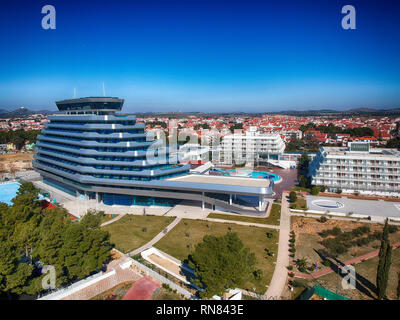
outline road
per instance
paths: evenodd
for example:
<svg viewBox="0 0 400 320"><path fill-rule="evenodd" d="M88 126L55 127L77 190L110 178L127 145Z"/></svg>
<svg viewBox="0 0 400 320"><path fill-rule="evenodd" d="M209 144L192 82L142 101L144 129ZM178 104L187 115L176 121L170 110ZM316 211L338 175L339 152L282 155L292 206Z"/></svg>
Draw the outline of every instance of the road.
<svg viewBox="0 0 400 320"><path fill-rule="evenodd" d="M289 205L287 199L287 193L282 193L282 200L280 226L278 250L276 265L272 279L270 283L267 291L264 295L264 299L279 299L285 287L288 274L287 266L289 265L289 246L290 224L290 220Z"/></svg>

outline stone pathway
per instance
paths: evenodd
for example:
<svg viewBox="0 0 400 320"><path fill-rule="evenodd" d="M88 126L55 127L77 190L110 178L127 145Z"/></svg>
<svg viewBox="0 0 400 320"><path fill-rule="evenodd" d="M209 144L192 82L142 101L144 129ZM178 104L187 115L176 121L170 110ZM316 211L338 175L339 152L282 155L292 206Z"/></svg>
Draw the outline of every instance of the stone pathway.
<svg viewBox="0 0 400 320"><path fill-rule="evenodd" d="M294 276L298 278L309 279L313 279L318 278L331 273L335 271L334 270L330 268L324 268L324 269L307 274L304 273L294 272ZM356 257L345 262L344 261L344 265L351 265L359 263L372 258L378 256L380 250L376 250L361 256L357 257ZM392 245L392 249L396 249L400 246L400 242L398 242Z"/></svg>

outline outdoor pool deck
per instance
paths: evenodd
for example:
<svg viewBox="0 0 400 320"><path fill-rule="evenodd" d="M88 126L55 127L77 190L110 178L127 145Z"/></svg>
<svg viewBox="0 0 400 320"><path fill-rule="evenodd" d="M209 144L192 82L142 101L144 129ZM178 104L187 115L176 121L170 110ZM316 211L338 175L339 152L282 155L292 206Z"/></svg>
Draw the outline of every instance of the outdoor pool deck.
<svg viewBox="0 0 400 320"><path fill-rule="evenodd" d="M306 198L307 203L307 207L311 210L326 212L328 209L330 212L347 213L351 212L354 214L364 215L369 216L386 218L387 217L393 217L400 218L400 202L392 202L380 200L369 200L353 199L349 199L345 197L338 198L334 197L329 197L311 196L307 195ZM336 209L334 206L330 207L322 207L318 205L318 201L323 204L336 203L340 203Z"/></svg>
<svg viewBox="0 0 400 320"><path fill-rule="evenodd" d="M271 184L269 179L260 179L244 177L217 176L213 175L197 175L193 174L191 175L187 175L175 178L167 179L173 181L189 182L205 184L219 184L233 186L258 187L256 188L268 188Z"/></svg>

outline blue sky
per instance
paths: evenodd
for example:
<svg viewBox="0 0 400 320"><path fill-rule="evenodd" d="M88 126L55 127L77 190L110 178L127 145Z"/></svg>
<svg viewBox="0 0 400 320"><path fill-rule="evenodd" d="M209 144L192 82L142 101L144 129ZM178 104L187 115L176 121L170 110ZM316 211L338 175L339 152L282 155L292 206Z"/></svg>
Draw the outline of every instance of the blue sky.
<svg viewBox="0 0 400 320"><path fill-rule="evenodd" d="M400 6L398 1L337 1L331 0L299 1L220 1L216 0L156 1L151 0L135 1L47 1L4 0L0 14L0 108L12 109L21 106L33 109L55 108L54 101L72 97L75 87L78 96L101 96L103 80L107 95L126 99L124 111L135 112L158 111L259 112L329 108L344 109L359 107L400 108ZM341 26L341 7L350 3L356 7L357 30L343 30ZM51 3L56 9L56 30L42 30L41 25L41 7Z"/></svg>

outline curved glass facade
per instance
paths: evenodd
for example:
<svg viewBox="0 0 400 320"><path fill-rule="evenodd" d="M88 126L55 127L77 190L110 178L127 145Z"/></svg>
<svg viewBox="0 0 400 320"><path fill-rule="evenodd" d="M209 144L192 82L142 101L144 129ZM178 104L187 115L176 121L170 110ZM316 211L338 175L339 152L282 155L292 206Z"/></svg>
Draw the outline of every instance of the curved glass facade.
<svg viewBox="0 0 400 320"><path fill-rule="evenodd" d="M148 137L144 131L145 125L141 123L136 123L136 117L132 115L117 115L110 111L104 112L107 114L98 114L99 109L95 109L92 113L86 114L78 111L85 99L76 99L76 103L72 100L64 100L69 102L57 104L61 112L68 103L69 110L75 110L76 114L64 114L47 117L50 121L37 138L36 149L33 164L45 179L47 173L62 178L72 180L78 183L82 181L94 181L93 185L108 186L107 182L111 182L110 187L118 187L118 181L123 181L125 187L127 182L148 181L165 179L189 173L189 165L169 164L169 152L167 148L150 150L155 140ZM93 106L103 106L103 101L96 103L95 98L90 98ZM108 204L113 199L124 197L105 196ZM121 202L129 204L136 204L133 198L127 202L126 198ZM154 199L147 201L138 201L138 203L155 203ZM52 178L53 184L57 183ZM62 189L62 184L58 183ZM81 191L77 188L77 193Z"/></svg>

